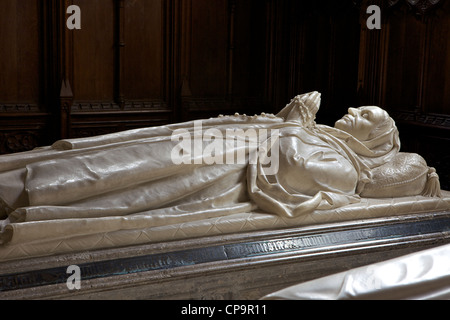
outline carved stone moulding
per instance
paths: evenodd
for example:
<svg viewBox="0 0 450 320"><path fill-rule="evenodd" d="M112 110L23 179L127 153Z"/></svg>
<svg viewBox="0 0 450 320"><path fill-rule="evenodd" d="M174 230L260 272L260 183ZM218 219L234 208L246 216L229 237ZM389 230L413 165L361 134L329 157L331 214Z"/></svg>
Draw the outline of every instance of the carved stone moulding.
<svg viewBox="0 0 450 320"><path fill-rule="evenodd" d="M402 256L414 252L450 243L450 212L435 212L407 216L333 223L325 226L254 232L113 249L82 253L5 262L0 273L0 299L137 299L162 299L193 300L223 298L229 300L252 300L289 286L346 270ZM71 264L79 265L82 276L81 290L71 291L67 288L67 267ZM266 276L275 273L273 277Z"/></svg>

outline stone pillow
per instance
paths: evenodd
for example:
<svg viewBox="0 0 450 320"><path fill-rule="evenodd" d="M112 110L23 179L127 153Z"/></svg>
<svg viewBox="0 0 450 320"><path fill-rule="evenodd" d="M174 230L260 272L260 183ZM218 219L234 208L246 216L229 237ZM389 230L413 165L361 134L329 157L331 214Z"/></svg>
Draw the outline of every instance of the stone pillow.
<svg viewBox="0 0 450 320"><path fill-rule="evenodd" d="M430 169L427 165L426 161L418 154L406 153L399 153L392 161L372 170L372 181L365 186L360 196L368 198L387 198L413 196L418 195L422 195L427 184L428 176Z"/></svg>

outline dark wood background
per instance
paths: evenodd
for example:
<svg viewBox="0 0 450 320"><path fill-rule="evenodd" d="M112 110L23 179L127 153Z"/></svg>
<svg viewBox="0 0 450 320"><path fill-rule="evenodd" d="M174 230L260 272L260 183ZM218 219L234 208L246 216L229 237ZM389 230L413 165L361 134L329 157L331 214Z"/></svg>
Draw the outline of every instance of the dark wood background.
<svg viewBox="0 0 450 320"><path fill-rule="evenodd" d="M94 0L0 0L0 154L20 152L51 143L60 138L89 136L129 129L215 116L220 114L277 112L297 94L317 90L323 93L323 102L317 122L331 125L351 107L363 105L379 105L389 111L398 124L404 151L421 153L430 164L438 169L443 187L450 190L450 0L340 0ZM382 7L382 30L370 30L366 28L367 8L371 3ZM81 9L81 30L66 29L66 7L76 3Z"/></svg>

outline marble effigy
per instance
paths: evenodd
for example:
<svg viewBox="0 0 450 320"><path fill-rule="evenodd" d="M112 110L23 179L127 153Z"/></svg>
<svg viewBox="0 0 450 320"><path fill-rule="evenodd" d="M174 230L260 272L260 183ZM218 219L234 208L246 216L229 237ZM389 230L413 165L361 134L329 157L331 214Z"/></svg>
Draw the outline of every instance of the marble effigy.
<svg viewBox="0 0 450 320"><path fill-rule="evenodd" d="M316 124L315 117L320 107L320 93L314 92L295 97L278 115L262 114L258 116L235 115L158 127L141 129L95 137L57 141L54 145L28 152L0 157L0 195L1 203L0 260L4 260L180 239L355 219L450 209L450 193L440 191L438 174L418 154L400 153L399 134L394 122L385 111L377 107L353 108L333 127Z"/></svg>
<svg viewBox="0 0 450 320"><path fill-rule="evenodd" d="M264 300L448 300L450 296L450 245L446 245L411 254L394 259L377 263L321 278L290 287L265 296Z"/></svg>

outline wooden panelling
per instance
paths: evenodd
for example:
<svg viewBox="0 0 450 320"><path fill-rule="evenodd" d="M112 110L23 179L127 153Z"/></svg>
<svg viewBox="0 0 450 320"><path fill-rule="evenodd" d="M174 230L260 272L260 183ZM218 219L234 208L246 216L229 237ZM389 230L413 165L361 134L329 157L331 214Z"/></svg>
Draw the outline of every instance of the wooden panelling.
<svg viewBox="0 0 450 320"><path fill-rule="evenodd" d="M386 69L383 98L381 104L392 109L414 110L420 105L421 93L421 77L423 70L424 48L424 39L426 35L426 25L409 12L405 7L398 10L393 11L389 19L389 26L387 26L389 34L387 53Z"/></svg>
<svg viewBox="0 0 450 320"><path fill-rule="evenodd" d="M82 29L73 31L73 82L72 87L75 101L114 101L114 1L108 0L77 0L73 2L81 8L82 16Z"/></svg>
<svg viewBox="0 0 450 320"><path fill-rule="evenodd" d="M181 94L182 100L179 119L185 120L238 112L256 113L272 109L266 104L265 94L267 90L265 78L267 67L266 63L268 51L266 45L266 3L262 1L248 0L226 0L212 1L197 0L186 1L182 9L181 15L182 25L190 32L181 32L181 77L182 83Z"/></svg>
<svg viewBox="0 0 450 320"><path fill-rule="evenodd" d="M427 24L427 55L424 61L424 66L425 70L423 88L424 86L423 101L424 111L431 113L443 114L450 115L450 1L446 1L441 9L437 11L435 15L430 18Z"/></svg>
<svg viewBox="0 0 450 320"><path fill-rule="evenodd" d="M196 96L225 96L227 92L227 75L228 68L227 64L228 50L229 20L228 0L218 0L214 1L206 0L193 0L191 11L192 15L191 19L192 23L190 65L190 84L191 92Z"/></svg>
<svg viewBox="0 0 450 320"><path fill-rule="evenodd" d="M125 17L124 28L124 63L123 90L124 98L128 100L137 100L164 99L165 85L165 44L167 32L164 22L164 1L158 0L152 0L148 1L125 1L125 8L124 13Z"/></svg>
<svg viewBox="0 0 450 320"><path fill-rule="evenodd" d="M442 5L433 9L430 2L430 9L412 7L401 1L394 1L398 5L391 7L385 7L383 13L383 24L381 30L368 30L364 26L362 32L360 54L360 104L369 102L383 106L389 111L415 111L424 114L450 114L449 86L450 68L449 48L450 18L450 2L440 1ZM417 15L425 11L426 15Z"/></svg>
<svg viewBox="0 0 450 320"><path fill-rule="evenodd" d="M0 48L0 154L26 151L49 143L53 126L51 111L52 107L49 103L48 93L49 87L46 77L50 75L51 70L46 62L47 42L45 17L47 16L48 3L43 1L29 0L18 1L10 0L0 0L0 39L1 43Z"/></svg>
<svg viewBox="0 0 450 320"><path fill-rule="evenodd" d="M8 114L4 113L0 115L0 153L2 154L26 151L33 149L40 146L46 145L52 140L52 124L48 115L44 114L26 113L28 114Z"/></svg>
<svg viewBox="0 0 450 320"><path fill-rule="evenodd" d="M450 88L450 66L449 43L450 21L449 2L426 16L419 16L412 14L411 8L405 5L386 10L387 20L384 26L387 40L387 46L385 50L386 59L384 63L379 61L378 70L384 71L383 79L378 84L381 94L377 102L384 106L389 110L415 111L427 114L450 114L450 96L448 88ZM372 54L382 54L376 48Z"/></svg>
<svg viewBox="0 0 450 320"><path fill-rule="evenodd" d="M228 91L234 96L241 97L263 97L265 93L265 85L266 59L268 50L266 44L266 7L264 1L256 0L236 0L234 9L232 6L233 14L234 29L230 32L234 34L229 52L232 56L231 67L232 74L230 77L232 81Z"/></svg>
<svg viewBox="0 0 450 320"><path fill-rule="evenodd" d="M13 0L0 0L1 9L0 14L0 104L15 104L24 103L38 105L40 96L39 78L40 72L40 30L41 22L39 14L40 12L40 2L35 0L25 0L21 1Z"/></svg>
<svg viewBox="0 0 450 320"><path fill-rule="evenodd" d="M168 54L172 36L168 21L170 14L167 1L157 0L103 0L98 2L80 1L79 5L83 12L89 12L89 16L83 14L83 29L73 33L73 77L73 102L69 118L67 136L76 137L114 132L133 128L164 124L172 121L174 107L171 103L171 89L169 85L169 67L172 62ZM67 55L70 60L71 52Z"/></svg>

